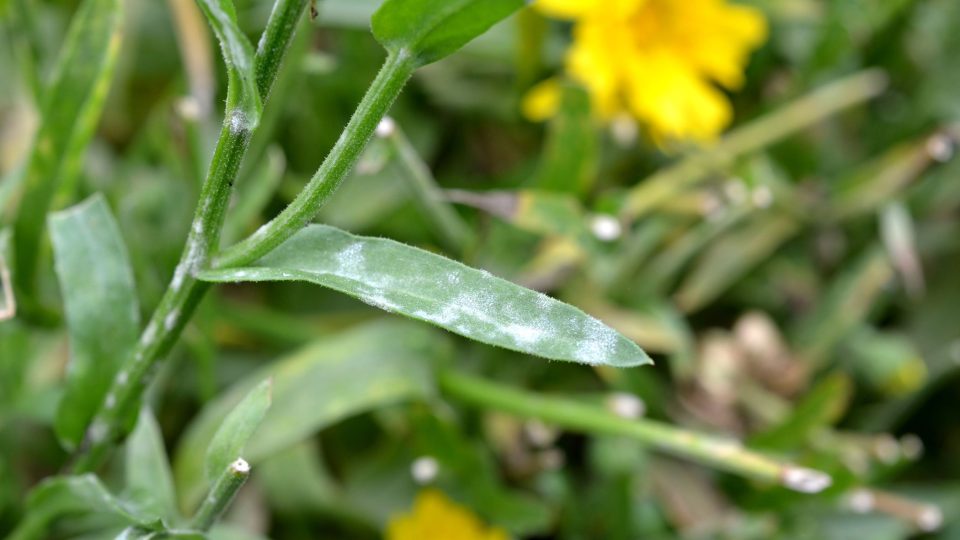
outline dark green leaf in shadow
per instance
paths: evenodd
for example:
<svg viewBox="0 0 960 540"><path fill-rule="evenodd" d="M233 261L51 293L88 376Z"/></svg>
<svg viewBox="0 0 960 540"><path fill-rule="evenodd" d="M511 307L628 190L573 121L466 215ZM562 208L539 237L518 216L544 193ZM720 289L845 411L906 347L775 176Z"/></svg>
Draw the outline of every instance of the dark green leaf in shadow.
<svg viewBox="0 0 960 540"><path fill-rule="evenodd" d="M264 281L307 281L331 288L358 298L376 307L431 323L474 340L552 359L625 367L651 363L646 354L633 342L577 308L476 269L431 253L390 240L356 236L328 226L312 225L300 231L275 250L249 267L206 271L200 274L200 279L216 282Z"/></svg>
<svg viewBox="0 0 960 540"><path fill-rule="evenodd" d="M59 406L55 426L58 437L68 449L78 445L89 423L101 405L112 406L107 394L110 385L135 345L139 329L139 309L134 280L127 253L118 227L103 197L97 195L67 210L51 215L49 220L56 270L64 300L70 345L70 361L67 371L65 393Z"/></svg>

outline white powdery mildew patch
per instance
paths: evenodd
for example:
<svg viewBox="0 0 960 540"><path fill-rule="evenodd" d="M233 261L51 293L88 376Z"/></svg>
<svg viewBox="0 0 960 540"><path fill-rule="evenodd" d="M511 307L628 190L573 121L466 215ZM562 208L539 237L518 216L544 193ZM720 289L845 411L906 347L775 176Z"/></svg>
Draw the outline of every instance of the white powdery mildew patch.
<svg viewBox="0 0 960 540"><path fill-rule="evenodd" d="M164 327L167 332L172 331L176 324L179 317L179 310L175 309L166 315L164 322Z"/></svg>
<svg viewBox="0 0 960 540"><path fill-rule="evenodd" d="M590 321L583 329L584 334L581 339L581 342L574 354L575 359L580 362L593 365L602 363L614 354L616 348L617 338L616 334L606 327L596 319L590 319Z"/></svg>
<svg viewBox="0 0 960 540"><path fill-rule="evenodd" d="M536 344L542 340L547 332L542 327L523 324L512 323L505 327L505 333L517 344L527 346Z"/></svg>
<svg viewBox="0 0 960 540"><path fill-rule="evenodd" d="M144 331L141 337L141 342L144 344L150 344L155 340L157 331L156 324L151 320Z"/></svg>

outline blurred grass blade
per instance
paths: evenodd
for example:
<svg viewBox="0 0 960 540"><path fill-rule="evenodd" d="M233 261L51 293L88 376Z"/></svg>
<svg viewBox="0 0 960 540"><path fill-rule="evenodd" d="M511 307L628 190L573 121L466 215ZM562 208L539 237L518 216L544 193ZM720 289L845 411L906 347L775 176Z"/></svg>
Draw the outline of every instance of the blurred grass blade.
<svg viewBox="0 0 960 540"><path fill-rule="evenodd" d="M44 93L41 108L41 123L27 167L23 194L19 205L15 230L15 266L14 279L20 291L32 296L36 283L36 273L46 215L59 188L71 185L81 169L83 155L98 123L109 86L121 40L122 12L120 0L84 0L72 21L54 73Z"/></svg>
<svg viewBox="0 0 960 540"><path fill-rule="evenodd" d="M830 197L829 216L836 220L846 219L878 209L919 176L933 161L927 148L927 136L921 140L894 147L879 157L859 167L853 175L838 183Z"/></svg>
<svg viewBox="0 0 960 540"><path fill-rule="evenodd" d="M557 235L569 238L585 248L590 248L594 245L593 237L590 233L583 208L574 196L564 193L534 190L506 190L479 192L460 190L446 190L447 197L453 202L477 208L498 217L522 230L542 235Z"/></svg>
<svg viewBox="0 0 960 540"><path fill-rule="evenodd" d="M579 195L583 195L589 192L595 182L599 155L599 140L588 94L582 88L571 85L563 85L561 103L557 114L550 122L542 159L539 165L533 184L536 189Z"/></svg>
<svg viewBox="0 0 960 540"><path fill-rule="evenodd" d="M268 377L273 378L274 400L255 438L245 448L245 459L254 464L307 438L316 432L346 417L402 400L427 397L431 393L432 381L429 360L447 351L443 338L430 328L403 321L381 321L321 340L252 374L205 407L186 431L176 452L174 474L182 508L193 508L205 492L203 455L223 420L251 387Z"/></svg>
<svg viewBox="0 0 960 540"><path fill-rule="evenodd" d="M806 361L817 367L827 361L833 348L853 329L868 320L875 310L878 298L884 293L894 275L892 266L883 250L876 245L869 248L855 260L832 282L817 306L801 322L793 341L798 344L799 354Z"/></svg>
<svg viewBox="0 0 960 540"><path fill-rule="evenodd" d="M599 406L579 402L566 397L556 397L537 394L449 370L440 375L440 387L450 395L465 402L526 417L539 419L565 429L596 435L618 435L634 438L672 455L683 457L737 474L783 485L796 491L814 493L821 491L831 484L830 477L820 472L780 462L744 447L737 441L714 438L649 420L624 418Z"/></svg>
<svg viewBox="0 0 960 540"><path fill-rule="evenodd" d="M412 193L414 201L431 225L431 229L452 253L460 255L474 242L473 232L446 199L437 184L428 166L420 157L408 138L392 119L388 117L382 121L381 126L386 125L392 127L385 135L397 160L402 177Z"/></svg>
<svg viewBox="0 0 960 540"><path fill-rule="evenodd" d="M802 445L819 429L832 426L843 417L853 392L853 385L849 377L841 372L834 372L826 376L804 395L784 421L770 429L756 434L750 440L750 445L759 448L782 451L787 451Z"/></svg>
<svg viewBox="0 0 960 540"><path fill-rule="evenodd" d="M664 203L690 185L706 177L712 172L732 164L737 157L761 149L833 115L846 108L863 102L880 94L887 87L887 76L881 71L873 69L863 71L823 86L810 93L734 130L715 145L660 171L638 183L629 193L621 213L621 218L627 221L633 221Z"/></svg>
<svg viewBox="0 0 960 540"><path fill-rule="evenodd" d="M139 330L139 311L137 294L126 248L117 225L104 198L98 194L73 207L51 215L49 220L57 273L64 300L71 351L64 396L59 406L55 424L57 435L67 448L75 448L79 443L89 423L107 396L108 388L135 344Z"/></svg>
<svg viewBox="0 0 960 540"><path fill-rule="evenodd" d="M896 200L884 206L880 214L880 220L881 238L893 264L896 268L904 284L906 291L914 298L920 297L924 290L924 274L920 256L918 251L917 240L913 219L908 208L901 202Z"/></svg>
<svg viewBox="0 0 960 540"><path fill-rule="evenodd" d="M251 130L257 126L261 112L262 104L256 81L253 46L239 27L233 0L197 0L221 46L223 56L228 72L227 112L230 116L231 129L235 131Z"/></svg>
<svg viewBox="0 0 960 540"><path fill-rule="evenodd" d="M739 229L716 241L706 253L702 255L691 272L684 281L676 294L677 305L685 312L693 312L707 305L731 286L753 268L766 259L790 237L798 231L800 225L794 218L781 214L768 213L759 215Z"/></svg>
<svg viewBox="0 0 960 540"><path fill-rule="evenodd" d="M214 60L208 28L195 0L167 0L176 33L180 57L183 63L193 104L197 107L197 118L206 120L211 112L216 90L216 83L214 73Z"/></svg>
<svg viewBox="0 0 960 540"><path fill-rule="evenodd" d="M224 419L222 424L214 435L206 452L205 464L204 468L207 481L212 482L222 475L229 468L230 464L242 456L244 448L259 426L271 404L272 383L270 379L266 379L250 391L246 396Z"/></svg>
<svg viewBox="0 0 960 540"><path fill-rule="evenodd" d="M418 65L429 64L452 53L522 6L523 0L386 0L372 16L371 25L374 36L391 54L411 56Z"/></svg>
<svg viewBox="0 0 960 540"><path fill-rule="evenodd" d="M171 471L159 425L149 408L143 407L136 427L127 441L125 451L125 470L126 494L135 501L147 512L171 523L177 521L178 515Z"/></svg>
<svg viewBox="0 0 960 540"><path fill-rule="evenodd" d="M64 517L78 518L95 516L100 524L131 525L153 531L162 530L162 525L155 519L141 513L110 493L95 475L88 474L80 476L64 476L48 478L33 489L26 501L26 517L7 540L43 540L51 537L48 530L55 521Z"/></svg>
<svg viewBox="0 0 960 540"><path fill-rule="evenodd" d="M481 271L425 251L386 239L355 236L329 226L313 225L300 231L279 247L249 267L212 270L199 273L200 279L217 282L266 281L307 281L331 288L358 298L376 307L431 323L474 340L552 359L626 367L650 363L649 358L636 344L575 307Z"/></svg>

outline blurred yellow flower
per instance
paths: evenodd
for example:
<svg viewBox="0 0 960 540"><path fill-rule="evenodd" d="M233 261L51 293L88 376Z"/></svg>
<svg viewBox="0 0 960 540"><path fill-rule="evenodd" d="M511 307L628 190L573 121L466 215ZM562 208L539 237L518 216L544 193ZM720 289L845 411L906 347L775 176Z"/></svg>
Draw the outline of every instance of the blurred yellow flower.
<svg viewBox="0 0 960 540"><path fill-rule="evenodd" d="M411 513L395 517L388 523L386 540L507 540L508 536L503 530L485 526L477 516L448 498L440 491L432 489L421 492L418 496Z"/></svg>
<svg viewBox="0 0 960 540"><path fill-rule="evenodd" d="M573 43L566 57L566 72L589 91L597 114L606 121L628 112L645 124L656 140L711 140L729 124L732 116L731 105L717 85L734 90L743 84L743 74L750 52L765 40L767 31L765 18L754 8L730 4L724 0L535 0L534 5L546 15L574 21ZM555 82L548 81L531 91L524 103L524 113L532 119L542 119L550 115L558 99L550 94L557 92Z"/></svg>

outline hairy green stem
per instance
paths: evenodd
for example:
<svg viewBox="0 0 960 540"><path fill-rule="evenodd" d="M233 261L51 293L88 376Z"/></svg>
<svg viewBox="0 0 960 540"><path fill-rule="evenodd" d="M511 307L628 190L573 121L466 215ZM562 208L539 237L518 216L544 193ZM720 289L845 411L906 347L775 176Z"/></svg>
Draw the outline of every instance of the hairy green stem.
<svg viewBox="0 0 960 540"><path fill-rule="evenodd" d="M231 189L252 134L245 122L238 122L234 110L228 110L226 115L185 246L171 282L143 333L131 357L115 378L104 402L88 429L78 457L73 465L74 472L87 472L96 468L103 462L111 448L124 436L135 419L143 391L152 379L156 366L175 343L209 285L195 280L194 274L207 264L212 253L217 249ZM278 71L283 55L292 39L297 20L302 14L309 0L278 0L261 40L255 62L257 86L263 98L268 94Z"/></svg>
<svg viewBox="0 0 960 540"><path fill-rule="evenodd" d="M239 458L226 468L215 482L206 498L192 520L191 528L202 531L208 531L217 521L229 506L239 490L244 485L250 474L249 463Z"/></svg>
<svg viewBox="0 0 960 540"><path fill-rule="evenodd" d="M625 418L593 405L573 401L568 398L551 397L524 391L451 370L441 374L439 382L445 392L461 401L526 417L538 419L567 429L593 434L620 435L634 438L667 453L709 465L729 472L778 484L797 491L813 493L821 491L831 484L830 477L821 472L781 462L743 447L738 441L718 439L650 420Z"/></svg>
<svg viewBox="0 0 960 540"><path fill-rule="evenodd" d="M380 121L386 113L411 75L416 65L413 58L406 54L390 54L334 146L308 184L292 202L278 215L259 229L251 236L225 250L215 261L215 267L239 266L252 262L269 252L310 222L320 208L352 169Z"/></svg>

